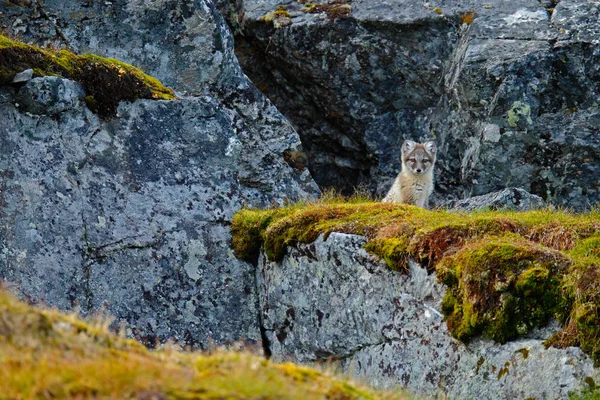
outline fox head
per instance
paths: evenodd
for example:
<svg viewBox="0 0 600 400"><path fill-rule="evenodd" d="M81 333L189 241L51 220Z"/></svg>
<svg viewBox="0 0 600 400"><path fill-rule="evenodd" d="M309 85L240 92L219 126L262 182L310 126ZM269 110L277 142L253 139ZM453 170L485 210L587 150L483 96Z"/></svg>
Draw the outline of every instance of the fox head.
<svg viewBox="0 0 600 400"><path fill-rule="evenodd" d="M403 170L406 169L415 175L423 175L432 169L436 159L437 148L435 142L431 141L423 143L417 143L407 139L402 145L402 153L401 157Z"/></svg>

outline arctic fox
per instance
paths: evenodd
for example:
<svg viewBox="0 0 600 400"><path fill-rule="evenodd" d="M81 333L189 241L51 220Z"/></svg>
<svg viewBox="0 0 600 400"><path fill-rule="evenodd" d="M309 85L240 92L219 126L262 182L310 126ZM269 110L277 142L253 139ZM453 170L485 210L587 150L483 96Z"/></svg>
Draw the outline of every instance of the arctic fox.
<svg viewBox="0 0 600 400"><path fill-rule="evenodd" d="M436 145L432 140L424 143L417 143L407 139L402 145L401 156L402 168L388 193L382 201L387 202L412 204L424 208L428 208L429 197L433 190L433 167L436 160L436 153L437 149Z"/></svg>

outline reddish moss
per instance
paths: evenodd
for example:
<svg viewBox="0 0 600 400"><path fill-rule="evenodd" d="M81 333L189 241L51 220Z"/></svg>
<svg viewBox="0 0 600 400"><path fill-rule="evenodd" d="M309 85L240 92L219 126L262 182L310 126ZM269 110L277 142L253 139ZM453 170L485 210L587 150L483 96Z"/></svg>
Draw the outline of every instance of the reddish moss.
<svg viewBox="0 0 600 400"><path fill-rule="evenodd" d="M520 225L508 219L500 218L493 219L483 218L472 221L456 224L444 225L419 235L411 242L410 251L420 263L430 270L432 270L439 260L446 256L451 255L460 249L471 240L488 235L497 235L509 232L516 232L520 229Z"/></svg>
<svg viewBox="0 0 600 400"><path fill-rule="evenodd" d="M560 211L542 210L527 212L490 211L471 213L452 213L440 210L429 211L410 206L374 202L359 198L347 201L331 195L313 204L299 204L280 209L268 224L259 225L258 231L244 228L244 218L234 223L235 236L252 233L256 253L264 242L268 257L278 261L285 253L286 246L313 241L320 233L326 235L333 231L362 235L367 238L366 250L384 259L390 268L405 273L410 257L437 271L439 277L449 288L441 306L449 327L454 336L466 341L478 334L483 334L502 343L547 322L549 318L555 317L566 326L563 334L555 336L549 345L579 345L596 359L600 361L600 323L597 317L600 311L593 304L600 304L600 280L597 269L600 264L600 210L579 214ZM273 210L251 211L268 216ZM243 216L248 210L240 211Z"/></svg>
<svg viewBox="0 0 600 400"><path fill-rule="evenodd" d="M326 13L327 17L331 20L339 18L345 18L349 16L352 12L352 8L349 4L352 0L333 0L326 4L315 4L309 3L301 9L308 13L314 14L315 13Z"/></svg>

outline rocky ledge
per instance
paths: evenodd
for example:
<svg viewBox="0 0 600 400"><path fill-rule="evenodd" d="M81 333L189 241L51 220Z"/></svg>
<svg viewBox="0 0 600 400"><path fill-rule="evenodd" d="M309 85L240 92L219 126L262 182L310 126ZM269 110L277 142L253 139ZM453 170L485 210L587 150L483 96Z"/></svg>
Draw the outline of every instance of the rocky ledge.
<svg viewBox="0 0 600 400"><path fill-rule="evenodd" d="M257 206L315 196L319 191L307 170L293 169L285 160L284 152L299 148L299 139L276 109L246 82L246 90L237 92L236 109L213 95L186 96L180 92L177 98L158 81L119 61L95 56L47 51L9 39L0 41L0 56L3 62L12 58L33 70L27 80L22 75L13 83L18 70L6 70L0 85L0 279L7 282L13 291L35 303L47 304L65 310L77 309L85 315L103 311L128 324L130 335L150 346L169 339L200 348L239 341L261 342L253 265L235 258L230 247L229 220L244 204ZM107 85L118 91L121 81L130 80L130 73L154 84L173 100L165 100L148 89L139 90L148 99L117 98L104 113L92 106L101 101L92 88ZM113 73L107 83L106 76L81 76L91 66ZM133 80L133 93L140 85Z"/></svg>
<svg viewBox="0 0 600 400"><path fill-rule="evenodd" d="M390 270L385 263L364 250L366 239L360 236L332 232L325 240L322 235L312 244L301 244L291 249L281 262L271 262L262 254L259 264L258 275L263 322L274 358L278 360L295 360L305 363L327 359L346 372L362 379L377 387L390 389L401 386L421 395L457 399L560 399L568 397L569 393L588 388L600 379L600 372L593 367L593 362L581 349L574 347L559 349L545 346L543 342L559 328L550 326L530 333L528 337L502 344L479 338L466 345L453 338L446 327L440 306L446 290L436 276L412 261L407 275L402 275Z"/></svg>
<svg viewBox="0 0 600 400"><path fill-rule="evenodd" d="M314 203L264 210L241 209L232 220L233 243L237 256L257 262L260 310L267 343L274 358L308 362L328 361L380 388L405 387L421 395L484 399L543 398L564 398L573 392L595 389L600 373L594 366L600 358L597 282L600 244L598 211L578 215L545 209L527 211L489 210L470 213L453 210L424 210L412 206L378 203L356 198L351 201L330 198ZM500 198L512 200L498 192L487 197L497 206Z"/></svg>

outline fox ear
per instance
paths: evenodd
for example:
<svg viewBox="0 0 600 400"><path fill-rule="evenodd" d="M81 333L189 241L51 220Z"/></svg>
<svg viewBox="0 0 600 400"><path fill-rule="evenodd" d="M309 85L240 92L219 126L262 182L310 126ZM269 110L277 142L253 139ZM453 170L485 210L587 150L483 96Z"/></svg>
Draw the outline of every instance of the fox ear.
<svg viewBox="0 0 600 400"><path fill-rule="evenodd" d="M430 141L424 143L426 150L430 153L435 155L437 151L437 147L435 143L436 142Z"/></svg>
<svg viewBox="0 0 600 400"><path fill-rule="evenodd" d="M405 140L402 146L402 153L405 154L409 152L415 147L416 144L417 143L411 140Z"/></svg>

